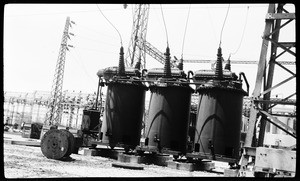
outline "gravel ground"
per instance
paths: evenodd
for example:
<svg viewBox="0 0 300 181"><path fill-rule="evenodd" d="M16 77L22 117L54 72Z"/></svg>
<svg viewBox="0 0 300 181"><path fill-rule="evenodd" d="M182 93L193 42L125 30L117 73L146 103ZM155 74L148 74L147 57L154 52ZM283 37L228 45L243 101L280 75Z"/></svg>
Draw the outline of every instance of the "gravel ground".
<svg viewBox="0 0 300 181"><path fill-rule="evenodd" d="M48 159L42 154L40 147L17 145L13 145L4 143L4 170L5 178L53 178L76 177L222 177L224 174L201 171L195 171L191 172L182 170L171 169L171 168L154 165L139 164L144 166L144 170L135 170L112 167L112 163L117 162L117 160L96 156L86 156L79 154L72 154L70 159L63 161Z"/></svg>

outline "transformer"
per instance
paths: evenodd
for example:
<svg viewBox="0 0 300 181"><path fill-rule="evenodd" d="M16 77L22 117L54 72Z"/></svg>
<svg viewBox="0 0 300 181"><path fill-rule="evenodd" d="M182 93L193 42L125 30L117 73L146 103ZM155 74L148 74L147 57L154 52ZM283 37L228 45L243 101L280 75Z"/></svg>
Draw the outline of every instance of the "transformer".
<svg viewBox="0 0 300 181"><path fill-rule="evenodd" d="M149 113L148 118L146 121L146 133L145 146L151 151L167 153L170 151L180 154L184 154L186 152L190 110L191 98L191 94L194 90L190 87L183 71L178 69L173 70L170 67L169 49L167 47L165 68L161 69L157 69L149 70L147 76L147 80L149 80L151 94L149 106Z"/></svg>
<svg viewBox="0 0 300 181"><path fill-rule="evenodd" d="M136 68L124 68L123 46L121 49L119 67L109 67L103 70L99 70L97 74L100 78L104 78L106 82L107 88L106 100L105 102L103 120L101 130L101 136L100 136L102 143L108 143L111 148L114 148L116 146L123 147L127 151L130 149L134 149L140 142L141 133L144 110L145 97L145 93L148 88L140 81L140 71Z"/></svg>
<svg viewBox="0 0 300 181"><path fill-rule="evenodd" d="M194 82L199 82L203 83L197 86L196 91L199 95L199 100L194 136L193 154L200 156L198 157L214 160L225 161L231 163L236 163L240 155L240 145L241 133L242 119L243 97L248 94L242 88L242 83L241 76L238 78L235 74L230 72L230 70L225 70L223 74L221 58L221 47L218 50L218 58L216 68L216 70L209 74L208 71L196 71L194 77ZM203 75L202 72L206 72Z"/></svg>

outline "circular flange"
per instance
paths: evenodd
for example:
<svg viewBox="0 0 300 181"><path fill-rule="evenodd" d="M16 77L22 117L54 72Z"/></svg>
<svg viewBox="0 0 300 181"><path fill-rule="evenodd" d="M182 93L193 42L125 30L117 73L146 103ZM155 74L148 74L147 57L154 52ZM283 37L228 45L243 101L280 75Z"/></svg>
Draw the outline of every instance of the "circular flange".
<svg viewBox="0 0 300 181"><path fill-rule="evenodd" d="M67 133L63 131L55 129L53 129L48 131L47 131L42 138L41 143L41 148L43 155L47 157L47 158L59 160L66 156L67 153L69 149L70 141L69 141Z"/></svg>

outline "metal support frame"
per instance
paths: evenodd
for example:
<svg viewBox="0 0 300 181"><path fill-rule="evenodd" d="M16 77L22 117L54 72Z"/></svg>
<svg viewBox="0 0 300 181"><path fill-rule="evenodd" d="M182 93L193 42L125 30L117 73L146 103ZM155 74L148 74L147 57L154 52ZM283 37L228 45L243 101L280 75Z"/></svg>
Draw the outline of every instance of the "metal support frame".
<svg viewBox="0 0 300 181"><path fill-rule="evenodd" d="M149 12L150 6L149 4L136 4L135 7L133 14L134 12L132 31L130 43L128 49L128 51L126 55L125 62L127 67L133 67L137 65L140 66L137 68L141 69L145 68L146 64L146 56L145 49L143 43L144 40L146 40L147 29Z"/></svg>
<svg viewBox="0 0 300 181"><path fill-rule="evenodd" d="M284 9L284 4L278 4L276 9L275 4L269 4L268 11L265 21L266 22L265 27L262 44L262 47L259 60L255 86L251 99L250 113L249 124L242 155L240 162L241 168L240 173L239 171L240 176L244 176L246 167L247 167L249 156L253 156L255 154L248 154L250 148L252 150L263 145L266 125L267 121L271 123L296 139L296 131L280 121L276 117L269 112L271 108L279 104L295 105L295 102L288 99L297 94L295 93L282 100L271 99L271 91L296 77L294 72L283 66L277 59L286 52L296 57L295 49L291 50L295 47L295 42L279 42L279 34L280 30L295 19L295 13L290 13ZM275 85L272 85L275 72L275 65L277 65L288 72L292 74L292 76ZM258 141L255 140L257 122L260 122L260 128ZM271 52L269 61L267 61L267 54L269 42L271 42ZM279 46L284 51L277 55L277 50ZM281 24L282 20L287 20L285 23ZM261 120L257 119L260 114ZM263 99L259 97L263 95Z"/></svg>
<svg viewBox="0 0 300 181"><path fill-rule="evenodd" d="M66 51L68 50L67 43L68 39L70 39L69 34L69 27L71 27L70 21L70 17L67 17L62 38L60 49L55 71L54 78L52 86L51 97L49 105L48 104L49 109L46 115L46 118L44 122L44 125L48 126L49 125L57 125L61 122L62 110L62 106L63 94L62 89L63 83L64 71L66 55Z"/></svg>

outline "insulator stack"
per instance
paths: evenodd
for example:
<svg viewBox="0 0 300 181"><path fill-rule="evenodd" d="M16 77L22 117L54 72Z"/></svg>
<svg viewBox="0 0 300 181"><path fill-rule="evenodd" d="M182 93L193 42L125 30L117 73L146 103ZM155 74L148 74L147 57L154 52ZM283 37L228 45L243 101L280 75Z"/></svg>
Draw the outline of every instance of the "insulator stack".
<svg viewBox="0 0 300 181"><path fill-rule="evenodd" d="M125 75L125 71L124 56L124 51L122 46L120 49L120 56L119 60L118 75L120 76L124 76Z"/></svg>
<svg viewBox="0 0 300 181"><path fill-rule="evenodd" d="M135 68L135 69L140 70L141 64L141 58L138 59L140 60L136 63Z"/></svg>
<svg viewBox="0 0 300 181"><path fill-rule="evenodd" d="M179 63L177 67L178 67L179 70L183 70L183 59L181 58Z"/></svg>
<svg viewBox="0 0 300 181"><path fill-rule="evenodd" d="M231 68L230 59L228 59L226 64L225 65L224 69L230 71L231 71Z"/></svg>
<svg viewBox="0 0 300 181"><path fill-rule="evenodd" d="M215 74L217 78L218 80L219 78L219 80L223 78L222 62L222 50L220 46L218 49L217 58L216 67Z"/></svg>
<svg viewBox="0 0 300 181"><path fill-rule="evenodd" d="M164 76L165 78L169 78L171 77L171 73L170 58L170 50L168 46L166 49L166 53L164 54L166 58L165 60L164 71Z"/></svg>

